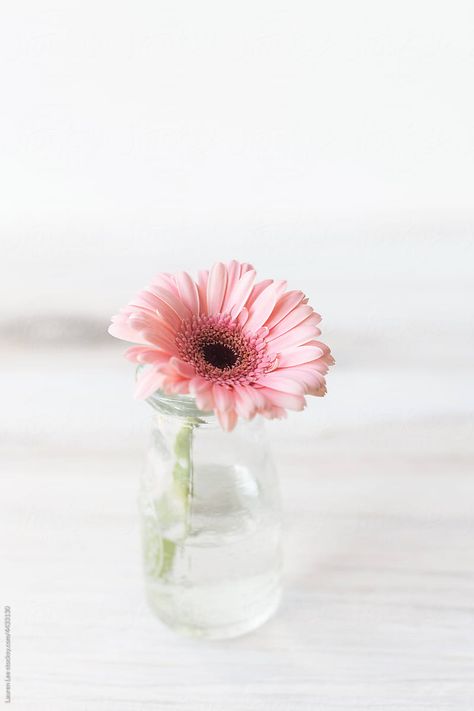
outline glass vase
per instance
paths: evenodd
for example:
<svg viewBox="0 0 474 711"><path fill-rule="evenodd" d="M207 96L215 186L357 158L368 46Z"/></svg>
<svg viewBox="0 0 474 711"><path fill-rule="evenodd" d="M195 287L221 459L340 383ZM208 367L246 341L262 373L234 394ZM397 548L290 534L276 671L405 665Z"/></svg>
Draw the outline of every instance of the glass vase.
<svg viewBox="0 0 474 711"><path fill-rule="evenodd" d="M142 527L143 552L147 598L154 613L167 625L185 634L217 639L237 636L259 627L276 611L280 597L281 553L281 521L278 483L265 436L262 417L240 422L230 434L222 430L213 414L200 411L191 396L167 396L158 392L148 399L154 410L150 445L143 474L139 499Z"/></svg>

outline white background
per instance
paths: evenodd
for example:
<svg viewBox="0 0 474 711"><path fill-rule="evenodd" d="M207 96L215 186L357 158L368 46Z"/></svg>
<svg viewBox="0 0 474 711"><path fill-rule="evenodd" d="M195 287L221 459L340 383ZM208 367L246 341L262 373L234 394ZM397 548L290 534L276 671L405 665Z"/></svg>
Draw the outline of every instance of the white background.
<svg viewBox="0 0 474 711"><path fill-rule="evenodd" d="M472 2L387 2L322 3L102 2L14 2L2 8L0 55L2 70L0 229L2 238L1 321L4 342L100 342L109 317L158 271L193 270L230 257L253 262L263 277L288 278L291 288L304 288L318 312L341 370L359 365L375 370L389 363L400 370L393 388L378 391L376 410L442 412L465 399L464 366L472 362L473 316L474 63ZM353 396L335 406L335 416L370 408L355 382ZM415 374L435 364L437 382L425 389Z"/></svg>
<svg viewBox="0 0 474 711"><path fill-rule="evenodd" d="M98 487L108 455L129 457L121 476L132 492L147 428L146 406L132 402L132 367L121 360L121 346L106 335L108 318L158 271L194 270L233 258L252 262L263 277L288 278L290 288L303 288L323 318L323 338L332 348L338 364L329 375L327 399L312 402L306 411L270 428L276 449L286 436L286 460L281 452L283 486L291 490L291 442L303 437L308 447L299 466L308 473L305 500L322 496L318 455L336 476L363 477L370 465L359 456L381 456L373 470L381 475L400 453L413 464L399 505L436 487L435 465L455 480L459 460L472 470L474 205L474 7L472 2L286 2L259 0L252 2L19 2L4 3L0 12L0 220L1 426L7 487L15 502L9 510L10 555L28 557L28 542L20 542L35 503L23 496L50 471L51 462L90 453ZM37 687L28 670L38 661L33 653L19 670L18 697L57 698L60 709L74 708L74 687L51 676L50 687ZM304 697L305 678L290 678L300 708L319 697L322 709L342 702L340 684L346 677L336 661L325 668L334 685L326 697L318 686ZM21 611L27 637L29 566L9 593ZM375 707L394 693L383 685L377 693L368 666L358 674ZM53 520L61 504L60 493L38 491ZM451 516L469 515L465 495L453 496ZM265 635L254 643L278 647L282 638L279 626ZM138 698L143 679L138 677L115 699ZM430 685L434 707L449 708L449 695ZM38 573L45 601L56 592L53 580ZM466 690L460 689L452 708L471 708ZM47 660L53 666L69 644L67 635ZM409 687L400 686L399 708L411 708ZM472 647L453 640L452 655L472 654ZM286 645L298 644L282 611ZM383 521L385 501L374 501L369 510ZM382 642L389 651L396 634L390 623ZM458 564L463 575L472 574L473 556ZM434 497L435 508L452 489L447 483ZM203 710L222 698L217 693L201 699ZM51 557L56 535L51 528L45 555ZM108 531L111 524L104 515L96 531ZM422 569L428 558L421 553L414 567ZM457 528L448 550L461 543ZM96 708L92 690L84 708ZM295 521L303 503L293 500ZM97 553L96 569L105 564ZM407 551L417 544L408 537Z"/></svg>

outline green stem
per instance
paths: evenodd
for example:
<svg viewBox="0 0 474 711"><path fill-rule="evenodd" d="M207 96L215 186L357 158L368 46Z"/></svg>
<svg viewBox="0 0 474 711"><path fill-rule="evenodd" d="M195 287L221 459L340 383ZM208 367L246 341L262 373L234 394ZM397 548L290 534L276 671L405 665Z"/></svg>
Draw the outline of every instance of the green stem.
<svg viewBox="0 0 474 711"><path fill-rule="evenodd" d="M174 448L176 459L172 474L175 493L183 503L187 522L187 516L190 505L190 498L192 494L192 443L194 426L191 422L187 422L179 431L176 437Z"/></svg>
<svg viewBox="0 0 474 711"><path fill-rule="evenodd" d="M174 496L181 502L186 534L189 529L189 520L192 496L192 446L194 423L187 421L179 431L176 437L174 448L175 462L172 473ZM162 558L160 570L160 577L171 571L176 553L177 545L173 540L162 538Z"/></svg>

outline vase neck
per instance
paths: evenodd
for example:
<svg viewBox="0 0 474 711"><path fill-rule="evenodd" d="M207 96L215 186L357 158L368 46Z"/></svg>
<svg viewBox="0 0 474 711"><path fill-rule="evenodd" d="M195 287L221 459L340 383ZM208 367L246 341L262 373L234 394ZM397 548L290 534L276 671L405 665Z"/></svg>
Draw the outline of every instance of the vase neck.
<svg viewBox="0 0 474 711"><path fill-rule="evenodd" d="M166 394L160 390L158 390L146 400L153 409L164 415L189 421L195 420L201 423L212 423L216 421L216 417L212 411L202 411L197 406L195 398L191 395L170 395Z"/></svg>

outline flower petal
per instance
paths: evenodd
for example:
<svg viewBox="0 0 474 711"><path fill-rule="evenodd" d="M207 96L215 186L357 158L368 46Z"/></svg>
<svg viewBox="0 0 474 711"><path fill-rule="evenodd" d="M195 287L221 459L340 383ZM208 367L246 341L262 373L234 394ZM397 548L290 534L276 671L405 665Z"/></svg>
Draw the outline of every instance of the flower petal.
<svg viewBox="0 0 474 711"><path fill-rule="evenodd" d="M163 383L163 390L169 394L189 394L189 380L186 378L168 376Z"/></svg>
<svg viewBox="0 0 474 711"><path fill-rule="evenodd" d="M269 353L275 353L284 351L287 348L293 348L306 343L316 336L316 327L309 325L311 326L301 326L294 328L271 341L268 342L268 349Z"/></svg>
<svg viewBox="0 0 474 711"><path fill-rule="evenodd" d="M252 386L247 386L246 389L247 395L253 400L254 404L258 411L261 411L267 407L267 402L263 393L263 388L256 388Z"/></svg>
<svg viewBox="0 0 474 711"><path fill-rule="evenodd" d="M157 348L152 348L148 346L138 345L128 348L123 355L132 362L144 364L166 364L169 360L169 354L162 351Z"/></svg>
<svg viewBox="0 0 474 711"><path fill-rule="evenodd" d="M283 368L278 371L282 377L287 377L298 380L306 389L315 387L319 388L326 382L323 374L314 368L313 364L305 364L298 366Z"/></svg>
<svg viewBox="0 0 474 711"><path fill-rule="evenodd" d="M143 334L147 341L152 344L157 346L168 353L173 354L177 354L177 346L172 334L166 326L162 323L157 322L143 331Z"/></svg>
<svg viewBox="0 0 474 711"><path fill-rule="evenodd" d="M217 314L221 312L222 305L225 293L227 280L227 271L225 265L219 261L211 269L207 286L207 294L208 314Z"/></svg>
<svg viewBox="0 0 474 711"><path fill-rule="evenodd" d="M266 324L270 330L278 323L299 304L304 300L304 294L300 291L289 291L281 296L281 297L278 301L272 314Z"/></svg>
<svg viewBox="0 0 474 711"><path fill-rule="evenodd" d="M193 393L197 393L209 389L212 385L209 380L201 376L197 375L191 379L190 384L190 391Z"/></svg>
<svg viewBox="0 0 474 711"><path fill-rule="evenodd" d="M274 326L269 334L268 339L270 341L294 328L307 319L307 317L315 313L311 306L301 304L296 307L275 326Z"/></svg>
<svg viewBox="0 0 474 711"><path fill-rule="evenodd" d="M163 299L152 292L142 292L141 298L134 301L138 304L145 299L144 294L147 293L149 296L149 304L153 299L153 312L155 316L159 315L161 318L171 329L178 330L181 324L181 319L175 311ZM143 310L144 306L138 307ZM150 287L151 289L155 287Z"/></svg>
<svg viewBox="0 0 474 711"><path fill-rule="evenodd" d="M229 432L233 430L237 422L237 415L235 410L229 410L223 411L217 410L216 413L219 421L222 427L225 431Z"/></svg>
<svg viewBox="0 0 474 711"><path fill-rule="evenodd" d="M260 393L265 396L266 400L272 405L274 405L288 409L299 411L304 409L306 403L303 396L289 393L285 393L280 391L264 387L260 389Z"/></svg>
<svg viewBox="0 0 474 711"><path fill-rule="evenodd" d="M176 280L180 298L192 314L199 315L199 298L197 286L188 273L183 271L176 274Z"/></svg>
<svg viewBox="0 0 474 711"><path fill-rule="evenodd" d="M245 386L238 385L234 385L235 405L238 415L239 415L249 420L256 413L256 404L248 392L249 388Z"/></svg>
<svg viewBox="0 0 474 711"><path fill-rule="evenodd" d="M272 281L260 294L249 309L249 317L245 325L245 330L256 332L259 328L263 326L273 310L277 300L277 293L279 285Z"/></svg>
<svg viewBox="0 0 474 711"><path fill-rule="evenodd" d="M291 369L286 369L285 375L283 375L280 370L269 373L259 378L259 385L283 392L298 395L303 395L305 390L304 382L298 381L298 374L294 373L292 378Z"/></svg>
<svg viewBox="0 0 474 711"><path fill-rule="evenodd" d="M247 301L246 306L250 311L250 308L261 293L269 286L273 283L273 279L267 279L256 283Z"/></svg>
<svg viewBox="0 0 474 711"><path fill-rule="evenodd" d="M138 293L130 303L129 306L140 308L147 308L155 312L156 312L159 303L156 296L147 290L143 290Z"/></svg>
<svg viewBox="0 0 474 711"><path fill-rule="evenodd" d="M150 289L156 296L160 298L162 303L166 304L169 308L173 310L180 320L186 320L191 316L191 312L184 303L180 300L179 296L175 296L171 291L165 290L155 286L151 286Z"/></svg>
<svg viewBox="0 0 474 711"><path fill-rule="evenodd" d="M248 271L253 270L251 271L256 271L253 265L249 263L242 263L240 266L240 277L241 277Z"/></svg>
<svg viewBox="0 0 474 711"><path fill-rule="evenodd" d="M162 384L164 377L163 373L160 371L159 366L154 366L142 375L139 379L136 387L134 396L138 399L145 399L154 393Z"/></svg>
<svg viewBox="0 0 474 711"><path fill-rule="evenodd" d="M112 322L108 328L108 333L116 338L138 344L146 344L147 342L143 335L130 324L127 317L121 313L112 318Z"/></svg>
<svg viewBox="0 0 474 711"><path fill-rule="evenodd" d="M152 281L152 285L156 287L164 290L169 291L176 297L180 296L179 295L174 275L167 273L160 273L154 276Z"/></svg>
<svg viewBox="0 0 474 711"><path fill-rule="evenodd" d="M294 366L301 364L306 363L321 357L323 354L322 350L318 347L309 345L303 345L292 349L288 349L282 352L279 357L279 368Z"/></svg>
<svg viewBox="0 0 474 711"><path fill-rule="evenodd" d="M233 319L238 318L237 317L245 306L254 284L256 276L256 272L253 270L249 270L242 276L235 286L227 304L228 312L229 310Z"/></svg>
<svg viewBox="0 0 474 711"><path fill-rule="evenodd" d="M204 314L208 314L207 299L207 287L209 276L209 272L206 270L199 270L198 273L198 278L197 285L199 297L200 305L200 312Z"/></svg>
<svg viewBox="0 0 474 711"><path fill-rule="evenodd" d="M179 375L189 379L193 378L195 375L195 369L193 365L181 359L176 357L172 357L169 361L170 367L174 369Z"/></svg>
<svg viewBox="0 0 474 711"><path fill-rule="evenodd" d="M213 388L214 400L216 409L223 411L227 410L233 407L233 398L230 390L226 387L222 385L218 384L214 384Z"/></svg>
<svg viewBox="0 0 474 711"><path fill-rule="evenodd" d="M240 277L240 264L236 260L232 260L227 267L227 281L226 290L222 306L222 313L228 313L229 311L228 305L232 296L232 292Z"/></svg>
<svg viewBox="0 0 474 711"><path fill-rule="evenodd" d="M261 414L268 419L282 419L287 417L287 413L285 409L281 407L274 406L263 411Z"/></svg>
<svg viewBox="0 0 474 711"><path fill-rule="evenodd" d="M189 391L194 394L198 408L204 411L210 411L214 409L214 399L212 382L200 376L196 376L189 381Z"/></svg>

